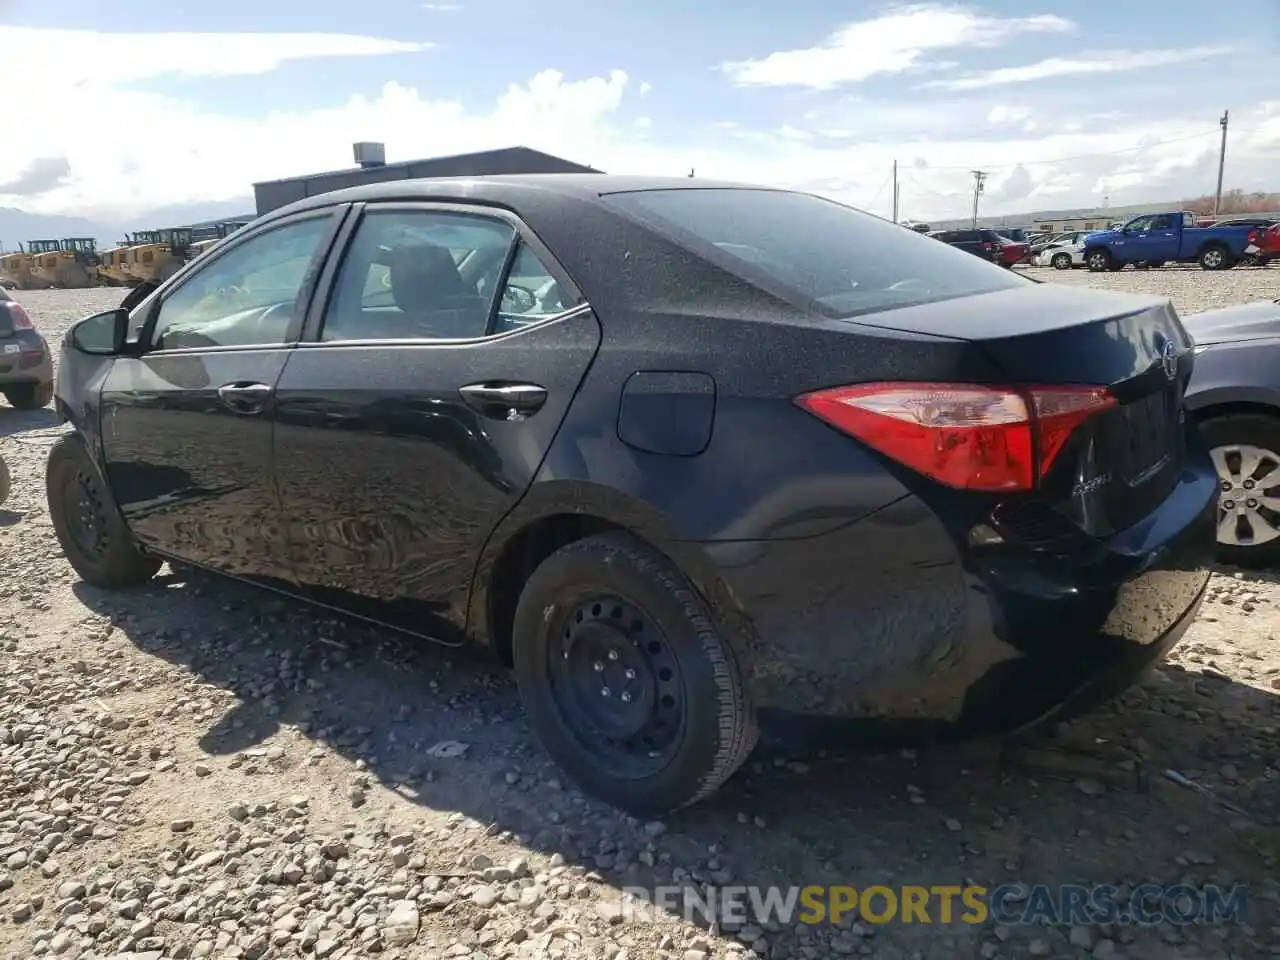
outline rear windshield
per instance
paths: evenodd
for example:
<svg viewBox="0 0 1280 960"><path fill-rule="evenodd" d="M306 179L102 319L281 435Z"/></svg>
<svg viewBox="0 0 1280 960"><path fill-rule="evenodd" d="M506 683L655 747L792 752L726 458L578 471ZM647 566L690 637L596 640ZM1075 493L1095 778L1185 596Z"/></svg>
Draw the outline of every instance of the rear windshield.
<svg viewBox="0 0 1280 960"><path fill-rule="evenodd" d="M607 200L646 220L690 248L751 281L791 293L806 308L834 319L1015 288L1029 282L1009 271L906 228L840 204L808 194L745 188L695 188L627 192L608 195Z"/></svg>
<svg viewBox="0 0 1280 960"><path fill-rule="evenodd" d="M1014 288L1029 281L988 262L882 219L813 195L764 189L708 188L613 193L608 200L647 220L693 249L749 280L799 295L803 305L825 316L846 317Z"/></svg>

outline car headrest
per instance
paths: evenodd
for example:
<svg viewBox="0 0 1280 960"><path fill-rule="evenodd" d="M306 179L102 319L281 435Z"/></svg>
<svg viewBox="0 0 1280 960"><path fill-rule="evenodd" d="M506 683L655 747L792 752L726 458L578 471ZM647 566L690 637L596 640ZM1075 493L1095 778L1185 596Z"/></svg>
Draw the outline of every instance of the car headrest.
<svg viewBox="0 0 1280 960"><path fill-rule="evenodd" d="M398 308L406 313L418 314L437 309L446 298L474 294L475 290L468 290L447 248L424 242L417 242L399 246L392 250L389 260L389 280L392 296Z"/></svg>

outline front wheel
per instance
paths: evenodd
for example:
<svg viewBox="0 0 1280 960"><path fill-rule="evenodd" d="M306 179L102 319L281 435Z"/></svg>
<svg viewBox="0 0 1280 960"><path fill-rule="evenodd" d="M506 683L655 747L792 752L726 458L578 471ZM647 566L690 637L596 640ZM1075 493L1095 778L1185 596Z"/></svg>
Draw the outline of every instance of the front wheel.
<svg viewBox="0 0 1280 960"><path fill-rule="evenodd" d="M1230 414L1206 420L1200 429L1208 444L1219 479L1219 516L1217 534L1217 555L1222 562L1243 567L1266 567L1280 563L1280 419L1262 414Z"/></svg>
<svg viewBox="0 0 1280 960"><path fill-rule="evenodd" d="M1069 270L1072 265L1072 258L1070 254L1063 253L1054 255L1051 261L1051 265L1054 269L1061 270Z"/></svg>
<svg viewBox="0 0 1280 960"><path fill-rule="evenodd" d="M158 571L162 561L140 552L115 506L81 440L73 435L59 438L51 449L46 470L46 490L48 506L56 537L69 563L86 583L106 589L120 589L143 584Z"/></svg>
<svg viewBox="0 0 1280 960"><path fill-rule="evenodd" d="M532 726L548 753L587 793L638 816L657 816L698 801L713 793L745 760L756 742L756 721L745 691L743 669L735 650L720 632L704 602L676 567L657 551L627 534L606 534L570 543L544 560L525 584L515 615L513 660L519 689Z"/></svg>

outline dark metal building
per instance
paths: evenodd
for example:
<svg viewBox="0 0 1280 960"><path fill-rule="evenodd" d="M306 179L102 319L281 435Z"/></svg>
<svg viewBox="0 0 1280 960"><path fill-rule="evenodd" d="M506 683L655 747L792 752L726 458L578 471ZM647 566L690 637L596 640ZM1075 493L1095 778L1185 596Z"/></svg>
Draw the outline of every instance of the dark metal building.
<svg viewBox="0 0 1280 960"><path fill-rule="evenodd" d="M355 158L359 166L353 169L300 176L253 184L258 216L301 199L353 186L406 179L540 173L598 173L602 171L525 147L518 147L390 164L386 164L384 146L378 143L356 143L354 147Z"/></svg>

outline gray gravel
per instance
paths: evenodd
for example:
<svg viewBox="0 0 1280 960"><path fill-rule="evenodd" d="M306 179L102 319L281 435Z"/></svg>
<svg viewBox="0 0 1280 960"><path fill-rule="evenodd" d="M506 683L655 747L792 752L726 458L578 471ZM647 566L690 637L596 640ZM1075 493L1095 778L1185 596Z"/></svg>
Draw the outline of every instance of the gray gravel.
<svg viewBox="0 0 1280 960"><path fill-rule="evenodd" d="M79 584L56 548L43 499L43 459L58 426L50 412L0 411L0 447L14 474L14 494L0 510L0 956L229 958L320 957L454 958L555 957L621 960L870 956L889 958L1247 958L1280 955L1277 866L1280 855L1280 590L1274 577L1223 572L1203 613L1172 661L1115 705L1031 744L867 753L767 745L713 801L662 823L640 824L581 797L532 743L508 677L488 664L350 624L255 591L187 571L165 569L153 586L112 596ZM1249 923L1191 927L878 925L851 916L836 927L625 922L617 904L621 887L672 884L878 884L1245 883L1251 888ZM1167 292L1183 310L1280 294L1280 270L1094 275L1037 270L1045 280ZM55 342L74 317L113 305L119 291L20 293L45 335ZM1161 776L1168 767L1213 792L1211 798Z"/></svg>

